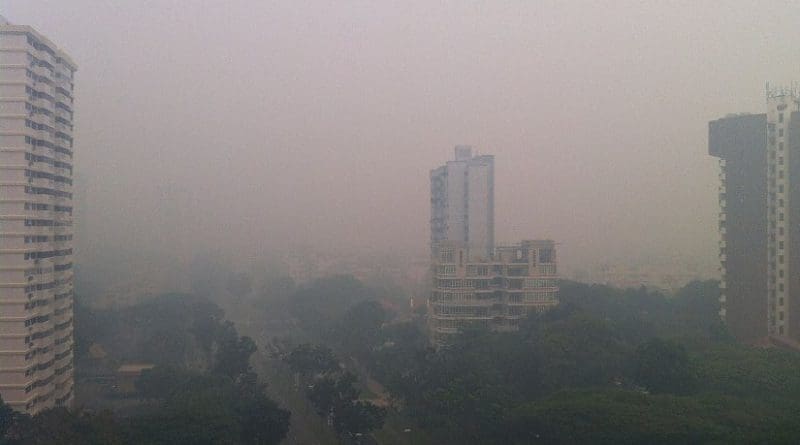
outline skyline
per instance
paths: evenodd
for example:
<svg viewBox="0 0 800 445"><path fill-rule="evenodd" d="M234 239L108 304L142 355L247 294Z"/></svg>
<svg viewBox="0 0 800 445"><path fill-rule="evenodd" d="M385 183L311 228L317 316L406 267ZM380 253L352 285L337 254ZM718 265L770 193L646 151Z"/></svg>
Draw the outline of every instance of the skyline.
<svg viewBox="0 0 800 445"><path fill-rule="evenodd" d="M453 145L465 143L496 157L497 241L515 240L530 234L558 240L562 265L572 269L644 256L693 258L701 264L716 265L717 164L706 155L707 122L730 113L762 110L764 82L784 83L796 76L797 50L787 42L800 41L800 30L787 26L800 20L800 12L785 9L777 13L749 1L722 8L709 5L668 7L615 2L589 7L577 4L503 5L413 3L406 6L326 3L313 6L183 3L198 7L146 3L83 7L52 2L3 1L3 10L10 22L29 24L61 43L83 69L76 85L80 99L75 141L81 148L77 177L85 179L90 224L100 229L94 246L172 246L156 228L181 222L193 246L246 252L285 249L305 243L341 248L403 249L423 253L428 249L428 169L446 159ZM186 195L178 222L163 213L163 188L175 187ZM120 206L118 196L130 197Z"/></svg>

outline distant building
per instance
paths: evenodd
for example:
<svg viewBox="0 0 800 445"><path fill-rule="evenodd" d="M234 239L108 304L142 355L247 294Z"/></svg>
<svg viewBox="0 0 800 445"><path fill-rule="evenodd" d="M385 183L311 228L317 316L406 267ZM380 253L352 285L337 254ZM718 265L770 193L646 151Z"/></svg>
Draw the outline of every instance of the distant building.
<svg viewBox="0 0 800 445"><path fill-rule="evenodd" d="M73 147L73 78L76 64L52 42L29 26L12 25L0 16L0 396L14 409L32 414L56 406L70 406L73 399L73 248L72 205Z"/></svg>
<svg viewBox="0 0 800 445"><path fill-rule="evenodd" d="M121 365L116 372L116 384L118 392L125 394L131 394L136 392L136 382L145 371L151 370L156 367L154 364L146 363L131 363Z"/></svg>
<svg viewBox="0 0 800 445"><path fill-rule="evenodd" d="M455 151L455 159L431 171L430 175L431 187L431 245L447 240L462 242L466 247L466 254L471 258L490 258L494 245L494 157L490 155L472 156L471 146L456 146Z"/></svg>
<svg viewBox="0 0 800 445"><path fill-rule="evenodd" d="M518 245L496 247L490 257L470 260L464 243L457 241L444 241L435 245L433 290L429 301L428 320L434 343L445 343L448 335L456 334L468 326L478 326L498 331L516 330L521 320L532 312L540 312L558 304L557 295L558 287L555 243L550 240L521 241Z"/></svg>
<svg viewBox="0 0 800 445"><path fill-rule="evenodd" d="M796 191L800 182L800 96L796 89L767 89L767 114L730 116L709 123L709 153L720 158L720 261L722 274L720 314L737 338L752 342L768 337L798 341L800 337L800 260L800 194Z"/></svg>

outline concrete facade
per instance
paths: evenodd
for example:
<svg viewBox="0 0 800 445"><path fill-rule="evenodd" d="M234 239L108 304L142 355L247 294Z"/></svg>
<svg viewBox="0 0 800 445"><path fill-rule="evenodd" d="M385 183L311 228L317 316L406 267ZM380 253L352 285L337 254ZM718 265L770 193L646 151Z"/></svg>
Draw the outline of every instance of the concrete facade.
<svg viewBox="0 0 800 445"><path fill-rule="evenodd" d="M489 259L469 260L465 244L458 241L444 241L436 244L433 264L434 280L432 294L428 303L429 326L433 342L439 344L447 343L447 337L472 326L501 331L510 331L518 329L521 320L533 312L540 312L557 305L558 280L555 243L550 240L530 240L514 245L496 247Z"/></svg>
<svg viewBox="0 0 800 445"><path fill-rule="evenodd" d="M73 327L72 214L73 98L75 63L51 41L30 27L10 24L0 17L0 396L14 409L32 414L56 406L70 406L73 399Z"/></svg>
<svg viewBox="0 0 800 445"><path fill-rule="evenodd" d="M767 338L797 342L800 338L800 262L800 149L800 94L797 88L767 88L766 114L727 117L709 123L709 153L720 158L720 262L722 273L720 314L736 337L745 342L756 342Z"/></svg>
<svg viewBox="0 0 800 445"><path fill-rule="evenodd" d="M721 288L721 317L725 319L732 333L741 340L754 341L767 336L767 269L766 265L767 249L767 187L766 114L726 117L709 123L709 154L720 158L719 213Z"/></svg>
<svg viewBox="0 0 800 445"><path fill-rule="evenodd" d="M473 156L470 146L456 146L455 151L455 159L431 171L430 175L431 185L431 246L446 240L463 242L467 249L467 255L471 258L488 258L492 255L494 244L494 159L492 155Z"/></svg>

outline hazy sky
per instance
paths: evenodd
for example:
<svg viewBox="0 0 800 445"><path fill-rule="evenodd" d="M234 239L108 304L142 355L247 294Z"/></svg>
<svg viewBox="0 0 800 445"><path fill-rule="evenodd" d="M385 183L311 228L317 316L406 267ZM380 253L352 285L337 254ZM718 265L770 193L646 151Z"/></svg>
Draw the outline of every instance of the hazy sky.
<svg viewBox="0 0 800 445"><path fill-rule="evenodd" d="M255 251L304 243L424 251L429 237L429 170L451 158L454 144L472 144L478 152L496 155L496 223L498 240L549 237L561 242L561 260L571 266L649 256L682 254L708 264L716 261L717 166L707 152L707 122L731 112L764 110L764 83L800 79L800 8L795 2L723 1L650 2L440 1L71 1L0 0L0 12L15 23L32 25L72 55L79 66L76 83L76 172L88 182L89 219L98 242L115 238L143 245L164 243L165 227L184 230L202 245Z"/></svg>

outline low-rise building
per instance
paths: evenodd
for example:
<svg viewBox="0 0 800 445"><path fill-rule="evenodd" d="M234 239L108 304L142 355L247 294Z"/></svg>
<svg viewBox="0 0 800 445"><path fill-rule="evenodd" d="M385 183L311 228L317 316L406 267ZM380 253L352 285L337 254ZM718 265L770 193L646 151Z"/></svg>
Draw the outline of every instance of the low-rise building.
<svg viewBox="0 0 800 445"><path fill-rule="evenodd" d="M433 289L428 304L429 325L432 342L439 344L446 343L447 337L471 326L482 327L499 331L517 330L521 320L533 312L539 312L557 305L558 280L555 243L551 240L526 240L514 245L495 247L489 259L470 257L466 244L458 241L443 241L434 245L433 272Z"/></svg>

